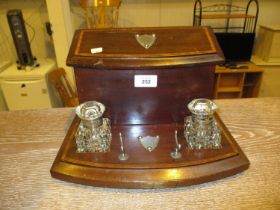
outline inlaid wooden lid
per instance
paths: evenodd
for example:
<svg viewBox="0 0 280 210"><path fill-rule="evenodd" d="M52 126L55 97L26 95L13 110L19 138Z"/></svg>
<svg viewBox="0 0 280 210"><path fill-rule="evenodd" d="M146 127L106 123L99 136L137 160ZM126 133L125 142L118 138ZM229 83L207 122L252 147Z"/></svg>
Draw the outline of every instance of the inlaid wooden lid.
<svg viewBox="0 0 280 210"><path fill-rule="evenodd" d="M107 68L144 67L169 66L211 62L216 63L223 61L223 56L212 32L208 27L159 27L155 28L129 28L107 29L94 29L78 30L75 34L67 60L67 64L71 66L82 66L98 68Z"/></svg>

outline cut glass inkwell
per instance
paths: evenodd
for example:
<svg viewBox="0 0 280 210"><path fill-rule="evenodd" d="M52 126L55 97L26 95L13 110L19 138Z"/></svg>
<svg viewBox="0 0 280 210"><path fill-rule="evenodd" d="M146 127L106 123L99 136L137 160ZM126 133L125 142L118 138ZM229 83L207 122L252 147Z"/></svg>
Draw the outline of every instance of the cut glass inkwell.
<svg viewBox="0 0 280 210"><path fill-rule="evenodd" d="M106 152L110 151L110 148L112 136L111 132L110 121L108 118L104 118L102 117L105 111L105 107L102 103L95 101L89 101L79 105L76 109L76 114L81 120L80 124L77 130L75 137L77 148L77 152Z"/></svg>
<svg viewBox="0 0 280 210"><path fill-rule="evenodd" d="M196 99L192 101L188 104L188 108L192 114L192 115L185 118L184 130L184 134L188 148L193 149L216 149L221 148L221 132L217 125L217 124L213 116L217 108L216 104L210 100L201 98L202 99Z"/></svg>

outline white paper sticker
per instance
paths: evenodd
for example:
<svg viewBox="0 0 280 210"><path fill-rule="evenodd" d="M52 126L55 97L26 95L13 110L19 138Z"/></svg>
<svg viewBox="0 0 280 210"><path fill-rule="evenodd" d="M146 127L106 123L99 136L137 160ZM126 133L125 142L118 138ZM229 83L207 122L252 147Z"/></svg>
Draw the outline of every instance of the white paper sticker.
<svg viewBox="0 0 280 210"><path fill-rule="evenodd" d="M99 53L103 52L103 48L101 47L97 47L99 48L91 48L91 52L92 54Z"/></svg>
<svg viewBox="0 0 280 210"><path fill-rule="evenodd" d="M134 78L134 87L139 87L152 88L157 87L157 75L135 75Z"/></svg>

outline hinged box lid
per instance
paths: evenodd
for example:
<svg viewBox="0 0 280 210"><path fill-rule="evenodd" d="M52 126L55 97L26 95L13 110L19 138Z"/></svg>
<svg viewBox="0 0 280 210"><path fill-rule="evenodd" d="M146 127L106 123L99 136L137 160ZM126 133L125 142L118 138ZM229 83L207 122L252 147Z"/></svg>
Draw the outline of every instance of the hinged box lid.
<svg viewBox="0 0 280 210"><path fill-rule="evenodd" d="M88 29L78 30L75 34L67 60L67 64L71 66L79 66L95 68L114 68L121 69L134 67L143 68L147 67L176 66L198 63L218 63L223 61L223 55L211 30L207 27L158 27L156 28L129 28L107 29ZM145 49L145 42L146 46L151 45L149 48Z"/></svg>

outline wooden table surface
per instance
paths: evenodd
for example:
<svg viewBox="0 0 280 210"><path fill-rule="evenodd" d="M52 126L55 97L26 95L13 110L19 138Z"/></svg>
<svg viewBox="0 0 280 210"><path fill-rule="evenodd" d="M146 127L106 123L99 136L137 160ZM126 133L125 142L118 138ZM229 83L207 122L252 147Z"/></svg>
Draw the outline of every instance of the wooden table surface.
<svg viewBox="0 0 280 210"><path fill-rule="evenodd" d="M220 115L226 125L251 162L250 168L244 172L237 175L213 182L193 186L167 189L138 190L99 188L79 185L58 180L51 177L49 171L54 159L66 133L73 116L73 109L65 108L45 110L0 112L0 209L280 209L280 98L260 98L256 99L245 99L217 100Z"/></svg>

